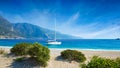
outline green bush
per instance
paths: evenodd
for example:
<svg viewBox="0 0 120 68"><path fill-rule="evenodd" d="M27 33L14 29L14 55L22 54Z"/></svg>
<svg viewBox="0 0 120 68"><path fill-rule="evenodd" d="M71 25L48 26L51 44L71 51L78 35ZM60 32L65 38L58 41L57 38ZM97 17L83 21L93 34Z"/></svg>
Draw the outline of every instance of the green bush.
<svg viewBox="0 0 120 68"><path fill-rule="evenodd" d="M114 61L118 64L117 65L116 64L117 68L120 68L120 58L118 58Z"/></svg>
<svg viewBox="0 0 120 68"><path fill-rule="evenodd" d="M32 47L30 43L20 43L16 44L13 48L11 48L10 52L11 50L11 54L12 53L19 56L26 55L28 55L28 50L29 52L30 47Z"/></svg>
<svg viewBox="0 0 120 68"><path fill-rule="evenodd" d="M43 67L46 67L48 65L46 60L45 60L41 58L37 58L37 60L36 60L38 64L39 64Z"/></svg>
<svg viewBox="0 0 120 68"><path fill-rule="evenodd" d="M4 54L5 52L5 50L4 49L0 49L0 54Z"/></svg>
<svg viewBox="0 0 120 68"><path fill-rule="evenodd" d="M67 61L71 61L84 62L86 59L86 57L84 56L85 55L80 52L76 50L65 50L61 52L61 57L64 57L62 58L69 60Z"/></svg>
<svg viewBox="0 0 120 68"><path fill-rule="evenodd" d="M27 43L20 43L16 44L11 50L11 53L14 53L16 55L21 55L19 56L25 55L29 55L32 59L33 57L35 61L36 59L37 63L38 64L39 64L44 67L48 66L47 65L47 62L50 58L50 50L46 47L45 47L38 43L31 44ZM23 61L23 58L17 58L16 61Z"/></svg>
<svg viewBox="0 0 120 68"><path fill-rule="evenodd" d="M119 63L120 60L116 59L116 60L107 59L108 58L103 58L96 56L95 55L87 65L86 64L82 64L81 67L82 68L120 68L119 64L120 65ZM119 62L117 63L116 61L117 61Z"/></svg>
<svg viewBox="0 0 120 68"><path fill-rule="evenodd" d="M23 57L21 58L16 58L15 61L20 62L21 62L25 59Z"/></svg>
<svg viewBox="0 0 120 68"><path fill-rule="evenodd" d="M47 66L47 62L50 58L50 50L46 47L45 47L38 43L34 43L33 46L29 51L29 55L32 57L34 57L41 66L46 67Z"/></svg>

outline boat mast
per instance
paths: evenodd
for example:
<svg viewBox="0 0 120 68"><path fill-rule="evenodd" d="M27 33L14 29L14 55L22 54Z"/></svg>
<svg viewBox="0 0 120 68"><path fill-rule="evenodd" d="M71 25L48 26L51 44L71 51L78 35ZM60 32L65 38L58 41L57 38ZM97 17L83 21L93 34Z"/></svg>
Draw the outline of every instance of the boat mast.
<svg viewBox="0 0 120 68"><path fill-rule="evenodd" d="M56 42L56 15L55 17L55 22L54 26L55 30L54 29L55 32L55 34L54 37L55 35L54 39Z"/></svg>

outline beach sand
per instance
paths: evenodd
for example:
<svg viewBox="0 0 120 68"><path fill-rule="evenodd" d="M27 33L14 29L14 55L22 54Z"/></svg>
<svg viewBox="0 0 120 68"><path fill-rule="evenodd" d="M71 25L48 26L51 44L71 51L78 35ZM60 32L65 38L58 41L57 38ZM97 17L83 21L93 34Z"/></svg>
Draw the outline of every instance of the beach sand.
<svg viewBox="0 0 120 68"><path fill-rule="evenodd" d="M62 60L60 56L60 52L64 50L52 49L51 50L50 57L51 55L51 57L48 63L48 66L45 68L79 68L79 63L75 62L76 61L70 62L69 62ZM0 68L41 68L39 66L35 67L31 65L27 62L14 62L14 59L17 57L12 56L0 55ZM99 51L87 50L80 50L84 55L85 53L85 55L87 59L87 61L86 62L90 60L92 56L97 55L97 56L109 58L114 59L118 57L120 57L120 51L101 51L103 50ZM4 48L5 51L9 53L9 48Z"/></svg>

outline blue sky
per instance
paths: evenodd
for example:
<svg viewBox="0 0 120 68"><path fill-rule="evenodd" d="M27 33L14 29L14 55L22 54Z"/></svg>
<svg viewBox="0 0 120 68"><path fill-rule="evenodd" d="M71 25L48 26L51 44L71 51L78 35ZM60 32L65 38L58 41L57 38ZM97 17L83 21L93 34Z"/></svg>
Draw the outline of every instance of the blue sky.
<svg viewBox="0 0 120 68"><path fill-rule="evenodd" d="M93 39L111 38L115 38L120 37L120 0L0 0L0 15L1 15L11 22L13 23L17 23L17 22L21 23L25 22L33 24L46 28L54 30L54 21L56 17L57 26L57 31L61 32L62 33L80 37L88 39L95 38Z"/></svg>

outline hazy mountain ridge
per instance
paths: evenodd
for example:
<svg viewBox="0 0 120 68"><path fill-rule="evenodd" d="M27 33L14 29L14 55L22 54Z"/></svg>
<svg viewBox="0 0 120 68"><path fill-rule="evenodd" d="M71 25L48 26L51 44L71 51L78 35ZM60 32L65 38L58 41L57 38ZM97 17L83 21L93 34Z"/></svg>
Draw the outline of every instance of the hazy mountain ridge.
<svg viewBox="0 0 120 68"><path fill-rule="evenodd" d="M17 31L15 30L14 32L12 29L12 25L14 25L7 20L1 16L0 17L0 36L9 36L10 37L17 36Z"/></svg>
<svg viewBox="0 0 120 68"><path fill-rule="evenodd" d="M54 31L40 27L32 24L26 23L11 23L7 20L1 16L0 17L0 38L6 38L4 37L11 38L32 38L47 39L53 39L54 37ZM76 37L64 34L62 34L58 32L56 32L57 35L55 36L59 39L69 39L78 38Z"/></svg>
<svg viewBox="0 0 120 68"><path fill-rule="evenodd" d="M18 31L20 35L21 36L27 38L47 38L43 32L40 27L30 24L26 23L15 23L14 25L14 29L18 30Z"/></svg>

